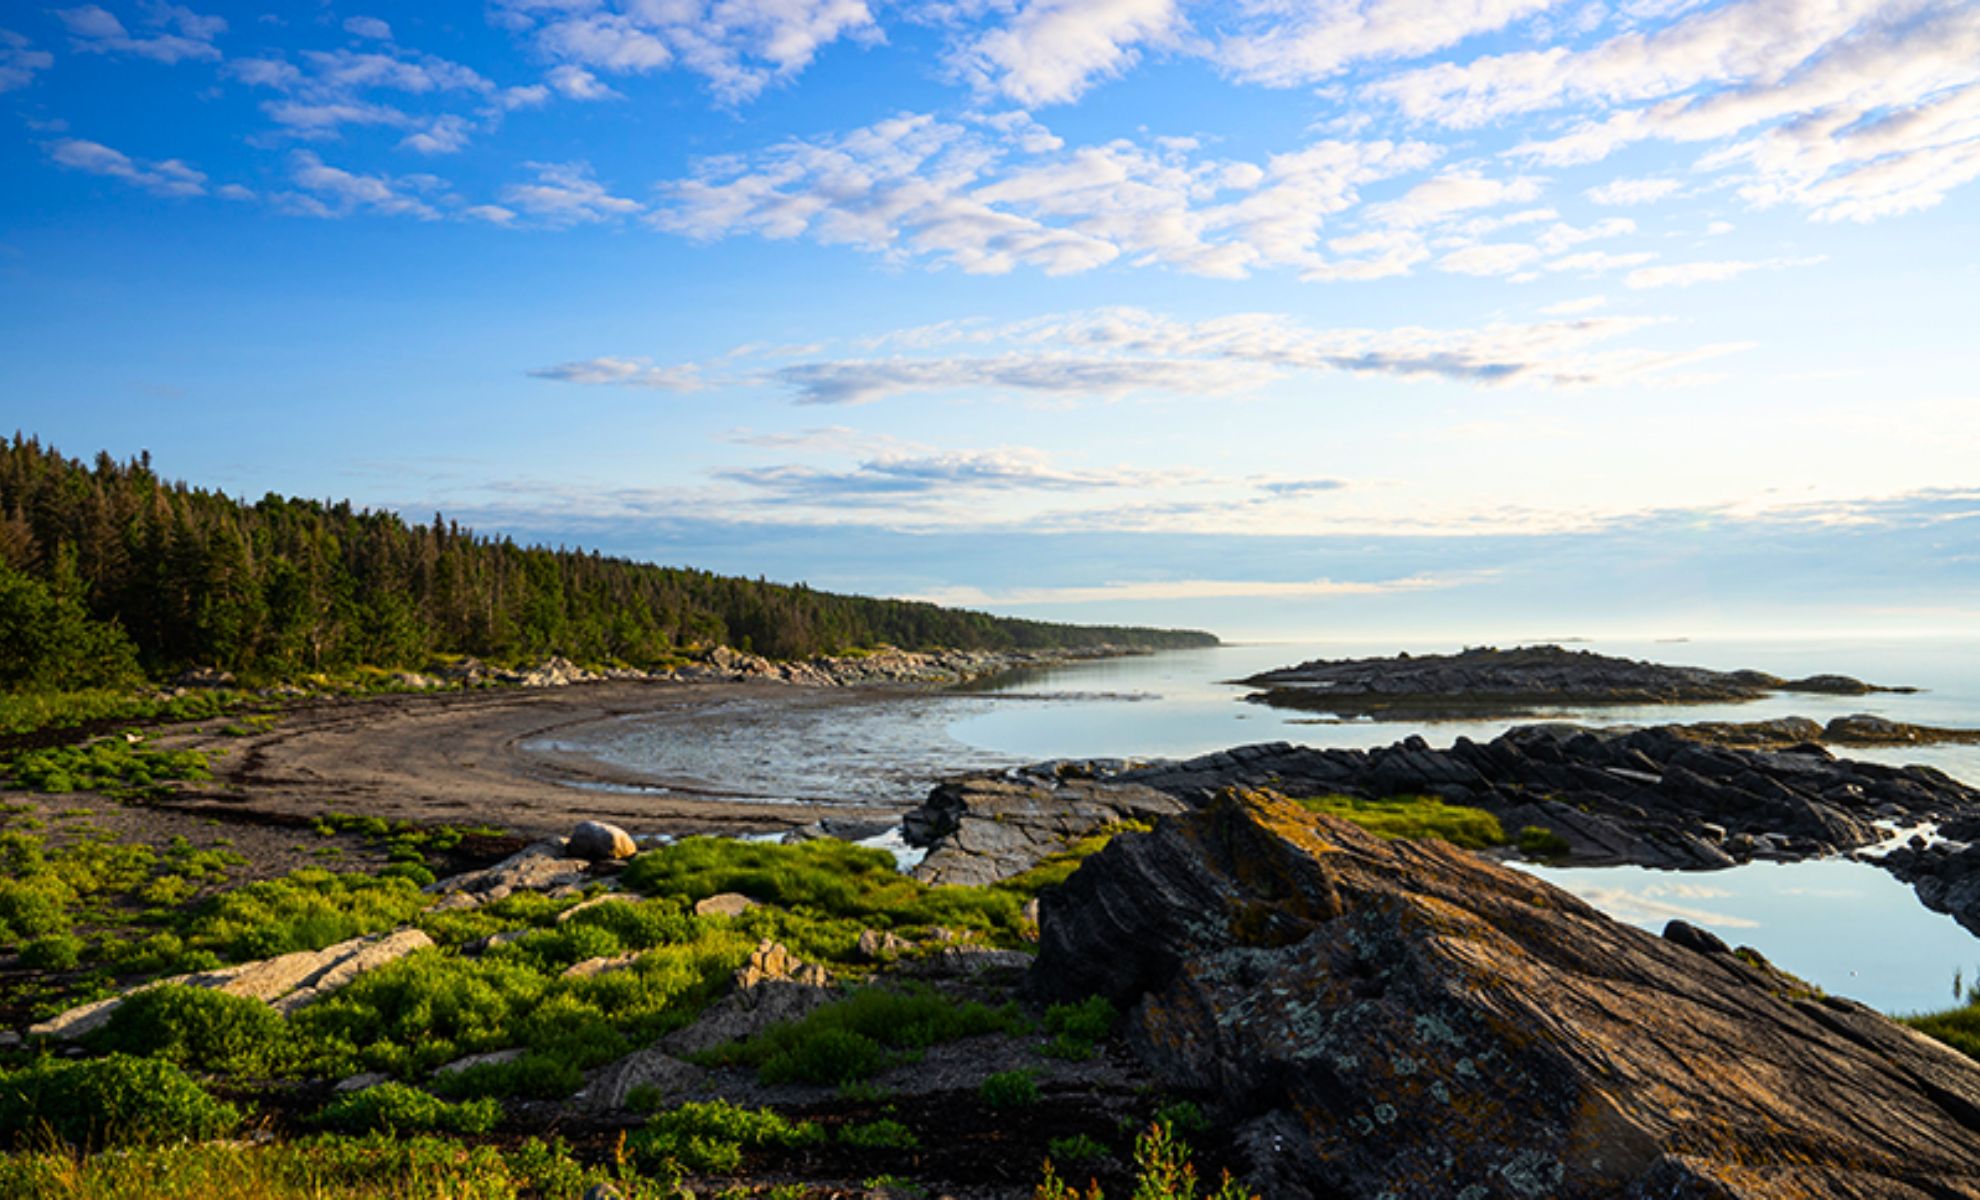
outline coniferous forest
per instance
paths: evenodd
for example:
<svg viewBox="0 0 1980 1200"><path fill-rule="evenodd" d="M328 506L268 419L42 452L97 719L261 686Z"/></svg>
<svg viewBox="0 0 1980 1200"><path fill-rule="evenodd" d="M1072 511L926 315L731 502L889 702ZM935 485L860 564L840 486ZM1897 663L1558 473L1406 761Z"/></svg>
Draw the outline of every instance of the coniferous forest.
<svg viewBox="0 0 1980 1200"><path fill-rule="evenodd" d="M0 445L0 687L110 686L197 665L266 677L355 666L416 667L440 652L516 661L558 654L583 662L661 663L695 648L725 645L773 657L792 658L887 643L907 649L1069 649L1107 645L1166 648L1214 644L1214 636L1195 631L1046 623L908 601L859 597L602 556L596 552L518 546L513 540L476 534L436 515L430 524L408 524L393 513L271 494L253 503L159 477L146 454L121 463L105 452L86 465L19 433Z"/></svg>

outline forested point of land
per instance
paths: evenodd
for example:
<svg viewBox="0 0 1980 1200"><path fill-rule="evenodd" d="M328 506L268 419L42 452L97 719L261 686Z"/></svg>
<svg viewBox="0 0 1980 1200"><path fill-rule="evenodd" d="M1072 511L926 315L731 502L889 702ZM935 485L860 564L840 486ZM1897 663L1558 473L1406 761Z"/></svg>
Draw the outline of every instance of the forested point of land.
<svg viewBox="0 0 1980 1200"><path fill-rule="evenodd" d="M156 475L148 453L121 463L105 452L86 465L19 433L0 445L0 687L113 686L200 665L268 679L362 665L412 669L448 653L514 663L558 654L580 662L655 666L718 644L781 659L890 644L904 649L1041 650L1111 646L1155 649L1213 645L1216 637L1199 631L1047 623L909 601L853 596L629 560L475 534L436 514L432 524L408 524L394 513L271 494L253 503Z"/></svg>

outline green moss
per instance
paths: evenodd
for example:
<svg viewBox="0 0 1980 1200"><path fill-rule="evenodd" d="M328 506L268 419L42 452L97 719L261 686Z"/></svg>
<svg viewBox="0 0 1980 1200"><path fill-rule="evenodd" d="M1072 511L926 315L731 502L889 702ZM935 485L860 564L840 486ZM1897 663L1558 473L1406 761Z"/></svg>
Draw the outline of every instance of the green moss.
<svg viewBox="0 0 1980 1200"><path fill-rule="evenodd" d="M1504 844L1508 840L1496 817L1481 809L1447 804L1436 798L1419 796L1369 800L1332 794L1298 801L1312 811L1342 818L1383 839L1440 839L1465 849L1479 849Z"/></svg>

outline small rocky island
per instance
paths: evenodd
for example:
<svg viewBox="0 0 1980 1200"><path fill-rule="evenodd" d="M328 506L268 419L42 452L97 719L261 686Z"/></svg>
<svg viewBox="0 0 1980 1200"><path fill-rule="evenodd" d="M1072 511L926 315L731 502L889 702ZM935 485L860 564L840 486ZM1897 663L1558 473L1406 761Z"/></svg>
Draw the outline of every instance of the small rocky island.
<svg viewBox="0 0 1980 1200"><path fill-rule="evenodd" d="M1333 714L1345 718L1376 716L1391 720L1427 720L1531 715L1540 709L1572 706L1710 703L1751 701L1779 692L1853 696L1912 692L1914 688L1882 686L1831 673L1790 680L1755 670L1725 671L1653 663L1547 645L1507 648L1478 647L1451 654L1312 661L1251 676L1239 682L1262 690L1245 699L1277 707Z"/></svg>

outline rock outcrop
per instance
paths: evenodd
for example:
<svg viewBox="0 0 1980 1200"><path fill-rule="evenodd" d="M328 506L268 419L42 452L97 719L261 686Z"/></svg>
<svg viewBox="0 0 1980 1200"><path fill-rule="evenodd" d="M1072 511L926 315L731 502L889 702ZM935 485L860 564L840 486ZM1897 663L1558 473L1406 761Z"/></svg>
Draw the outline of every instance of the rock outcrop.
<svg viewBox="0 0 1980 1200"><path fill-rule="evenodd" d="M1047 999L1101 994L1129 1009L1129 1036L1143 1062L1170 1087L1200 1091L1220 1122L1233 1124L1251 1187L1267 1196L1360 1197L1924 1197L1980 1196L1980 1065L1852 1003L1812 995L1789 978L1678 929L1668 941L1609 919L1565 892L1438 843L1385 842L1268 794L1232 792L1147 834L1119 838L1043 901L1042 944L1030 982Z"/></svg>
<svg viewBox="0 0 1980 1200"><path fill-rule="evenodd" d="M913 873L926 883L982 885L1020 873L1079 838L1108 825L1182 811L1183 803L1173 796L1148 787L1102 781L1048 767L987 775L965 776L938 784L922 807L904 816L904 836L911 845L932 847Z"/></svg>
<svg viewBox="0 0 1980 1200"><path fill-rule="evenodd" d="M583 821L575 827L565 846L567 856L593 862L631 858L639 849L633 838L620 826L594 821Z"/></svg>
<svg viewBox="0 0 1980 1200"><path fill-rule="evenodd" d="M1450 716L1523 715L1543 706L1625 704L1698 703L1753 700L1778 691L1857 695L1915 689L1883 687L1828 673L1791 681L1750 669L1730 672L1652 663L1545 645L1510 649L1472 648L1457 654L1312 661L1255 675L1241 682L1264 689L1246 699L1277 706L1349 716L1379 713L1391 719L1433 719Z"/></svg>
<svg viewBox="0 0 1980 1200"><path fill-rule="evenodd" d="M1064 843L1110 823L1198 806L1226 787L1272 788L1294 796L1341 794L1368 799L1420 794L1490 811L1511 835L1528 826L1545 827L1565 842L1562 860L1581 865L1631 864L1667 869L1712 869L1755 859L1793 860L1861 848L1885 838L1877 819L1912 824L1980 815L1980 791L1927 767L1902 767L1836 758L1818 745L1770 741L1767 748L1719 743L1731 735L1706 736L1697 726L1596 729L1555 723L1520 727L1484 744L1460 737L1450 749L1435 749L1418 736L1377 749L1320 749L1276 743L1240 747L1178 762L1147 764L1054 764L946 781L905 821L909 839L930 847L920 877L939 882L985 882L1022 872ZM1809 723L1791 718L1765 724L1784 736Z"/></svg>

